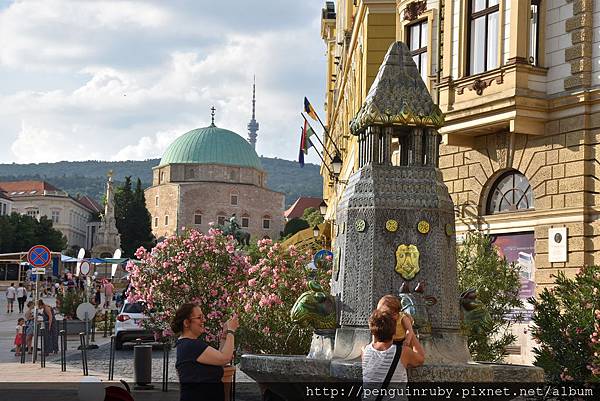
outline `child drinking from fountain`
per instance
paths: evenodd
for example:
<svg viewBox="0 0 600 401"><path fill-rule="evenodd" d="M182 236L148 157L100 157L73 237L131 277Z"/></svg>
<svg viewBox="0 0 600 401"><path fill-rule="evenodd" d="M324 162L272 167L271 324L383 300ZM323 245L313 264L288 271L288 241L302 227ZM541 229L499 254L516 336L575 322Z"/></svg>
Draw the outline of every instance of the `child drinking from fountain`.
<svg viewBox="0 0 600 401"><path fill-rule="evenodd" d="M379 301L376 309L389 314L394 318L395 324L395 332L393 338L393 342L402 342L408 331L414 335L413 326L414 319L408 314L401 311L401 305L399 299L393 295L384 295Z"/></svg>

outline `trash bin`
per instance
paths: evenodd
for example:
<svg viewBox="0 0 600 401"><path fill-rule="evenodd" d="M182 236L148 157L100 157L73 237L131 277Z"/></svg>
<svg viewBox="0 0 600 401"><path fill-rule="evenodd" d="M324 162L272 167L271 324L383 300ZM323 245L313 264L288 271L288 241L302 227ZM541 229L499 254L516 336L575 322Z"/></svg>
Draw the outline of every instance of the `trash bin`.
<svg viewBox="0 0 600 401"><path fill-rule="evenodd" d="M134 345L134 379L136 384L136 388L148 388L152 380L152 345Z"/></svg>

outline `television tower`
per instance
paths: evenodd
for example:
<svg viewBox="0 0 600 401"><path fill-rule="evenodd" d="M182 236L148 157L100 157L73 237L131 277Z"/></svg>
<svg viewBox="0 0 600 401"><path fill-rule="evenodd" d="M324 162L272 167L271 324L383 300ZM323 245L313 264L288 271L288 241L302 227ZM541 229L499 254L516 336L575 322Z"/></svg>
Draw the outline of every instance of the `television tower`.
<svg viewBox="0 0 600 401"><path fill-rule="evenodd" d="M255 119L255 76L254 77L253 87L252 110L252 118L248 124L248 141L254 149L256 148L257 132L259 128L259 124Z"/></svg>

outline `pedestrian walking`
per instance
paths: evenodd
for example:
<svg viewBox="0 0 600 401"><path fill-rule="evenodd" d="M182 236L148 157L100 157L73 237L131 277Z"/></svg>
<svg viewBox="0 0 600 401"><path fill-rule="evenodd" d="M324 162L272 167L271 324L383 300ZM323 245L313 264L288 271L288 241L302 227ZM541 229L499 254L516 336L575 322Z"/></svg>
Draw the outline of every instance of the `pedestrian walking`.
<svg viewBox="0 0 600 401"><path fill-rule="evenodd" d="M16 290L14 286L14 283L11 283L10 287L8 287L6 291L7 305L7 313L12 313L13 311L13 306L16 296Z"/></svg>
<svg viewBox="0 0 600 401"><path fill-rule="evenodd" d="M15 340L14 338L15 352L15 356L20 356L22 351L25 352L22 348L23 342L22 343L23 338L22 337L25 323L25 319L23 318L19 318L17 322Z"/></svg>
<svg viewBox="0 0 600 401"><path fill-rule="evenodd" d="M22 282L21 283L20 281L19 286L16 290L16 295L18 303L19 310L19 314L24 312L24 308L27 297L27 291Z"/></svg>
<svg viewBox="0 0 600 401"><path fill-rule="evenodd" d="M109 278L106 283L104 285L105 299L105 303L104 308L109 309L110 308L112 299L114 294L114 286Z"/></svg>

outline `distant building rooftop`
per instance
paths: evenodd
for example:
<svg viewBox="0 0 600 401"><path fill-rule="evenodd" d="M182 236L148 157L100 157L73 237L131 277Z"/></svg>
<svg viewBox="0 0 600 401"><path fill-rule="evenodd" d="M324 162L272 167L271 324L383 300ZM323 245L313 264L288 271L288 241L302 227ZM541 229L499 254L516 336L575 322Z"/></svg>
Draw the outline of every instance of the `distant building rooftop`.
<svg viewBox="0 0 600 401"><path fill-rule="evenodd" d="M302 217L304 210L311 207L318 210L320 205L323 200L322 198L308 197L299 197L293 205L284 212L284 217L288 220L298 217Z"/></svg>
<svg viewBox="0 0 600 401"><path fill-rule="evenodd" d="M103 207L94 199L86 195L85 195L76 199L76 201L95 213L99 213L103 211Z"/></svg>
<svg viewBox="0 0 600 401"><path fill-rule="evenodd" d="M2 191L11 198L22 196L30 196L50 194L57 194L66 195L65 192L44 181L16 181L12 182L0 182L0 191Z"/></svg>

